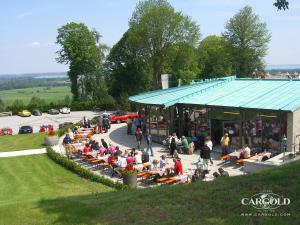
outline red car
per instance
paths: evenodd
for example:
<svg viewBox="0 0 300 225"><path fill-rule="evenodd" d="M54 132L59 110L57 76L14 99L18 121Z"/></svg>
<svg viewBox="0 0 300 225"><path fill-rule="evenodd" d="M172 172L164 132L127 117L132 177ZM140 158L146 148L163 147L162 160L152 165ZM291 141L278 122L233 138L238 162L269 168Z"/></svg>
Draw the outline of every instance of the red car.
<svg viewBox="0 0 300 225"><path fill-rule="evenodd" d="M123 111L117 111L110 115L111 119L111 123L117 122L115 123L127 122L125 121L129 118L132 119L138 117L138 114L134 113L128 112L127 113Z"/></svg>
<svg viewBox="0 0 300 225"><path fill-rule="evenodd" d="M0 129L0 136L5 135L12 135L13 133L13 132L12 128L9 128L8 127Z"/></svg>

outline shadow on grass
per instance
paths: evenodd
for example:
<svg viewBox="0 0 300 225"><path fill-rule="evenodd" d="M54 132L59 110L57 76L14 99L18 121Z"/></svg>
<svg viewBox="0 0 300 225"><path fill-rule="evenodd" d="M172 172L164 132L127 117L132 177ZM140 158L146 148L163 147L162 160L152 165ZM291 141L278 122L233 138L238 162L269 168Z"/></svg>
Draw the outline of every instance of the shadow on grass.
<svg viewBox="0 0 300 225"><path fill-rule="evenodd" d="M298 190L300 189L300 173L296 171L300 168L300 162L282 167L274 168L255 174L236 177L222 177L212 182L200 182L189 185L181 185L164 187L160 187L144 190L139 190L135 189L105 193L98 193L82 196L75 196L46 200L42 200L38 202L38 208L51 218L57 218L53 223L60 224L203 224L226 225L239 225L243 224L252 225L295 224L294 221L300 221L300 216L298 212L300 205L300 194ZM291 199L292 204L288 206L280 208L276 212L287 212L292 215L289 217L249 217L241 216L241 213L253 213L257 211L249 206L245 206L241 204L241 199L258 193L264 190L271 190L275 193L282 195Z"/></svg>

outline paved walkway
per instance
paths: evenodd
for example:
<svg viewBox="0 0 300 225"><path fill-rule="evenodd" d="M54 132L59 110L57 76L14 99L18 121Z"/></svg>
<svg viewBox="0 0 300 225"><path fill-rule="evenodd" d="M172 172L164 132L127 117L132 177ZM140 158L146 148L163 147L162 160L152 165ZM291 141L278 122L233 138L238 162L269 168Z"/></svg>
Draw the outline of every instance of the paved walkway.
<svg viewBox="0 0 300 225"><path fill-rule="evenodd" d="M124 124L112 124L111 128L108 133L98 134L94 135L92 138L100 142L102 137L107 143L111 142L119 146L121 150L123 150L138 147L134 135L127 135L127 125L123 123ZM229 172L230 176L240 175L244 174L241 166L232 166L228 164L224 165L224 162L220 160L220 154L216 152L212 153L213 164L214 165L210 166L211 173L216 172L220 166ZM193 172L196 168L196 164L199 158L199 151L197 151L192 155L187 155L181 154L179 155L183 164L183 168L185 172ZM168 156L169 155L168 150L161 145L153 143L154 157L150 157L153 159L160 159L160 156L164 154ZM146 143L144 139L141 146L146 149ZM173 165L172 159L168 158L169 163Z"/></svg>
<svg viewBox="0 0 300 225"><path fill-rule="evenodd" d="M16 151L4 152L0 152L0 158L5 157L10 157L21 156L28 155L41 154L46 153L46 149L44 148L40 149L36 149L24 150Z"/></svg>

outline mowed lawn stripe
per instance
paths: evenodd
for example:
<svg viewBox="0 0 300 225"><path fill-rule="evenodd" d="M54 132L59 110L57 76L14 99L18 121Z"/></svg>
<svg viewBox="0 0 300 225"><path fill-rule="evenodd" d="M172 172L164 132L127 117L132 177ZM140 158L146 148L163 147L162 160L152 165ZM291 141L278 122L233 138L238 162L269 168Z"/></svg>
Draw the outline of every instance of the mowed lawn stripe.
<svg viewBox="0 0 300 225"><path fill-rule="evenodd" d="M34 133L32 134L22 134L14 135L0 136L0 152L5 152L22 150L31 149L36 149L45 148L44 141L45 134L43 133Z"/></svg>

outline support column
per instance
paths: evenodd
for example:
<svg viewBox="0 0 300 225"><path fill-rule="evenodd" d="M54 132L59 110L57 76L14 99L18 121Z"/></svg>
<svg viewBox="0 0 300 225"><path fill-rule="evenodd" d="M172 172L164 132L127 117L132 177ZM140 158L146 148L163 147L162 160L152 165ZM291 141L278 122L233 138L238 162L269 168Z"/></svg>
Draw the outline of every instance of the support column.
<svg viewBox="0 0 300 225"><path fill-rule="evenodd" d="M183 118L184 120L183 115L183 106L181 105L178 106L179 118L179 126L178 135L180 138L183 134Z"/></svg>

